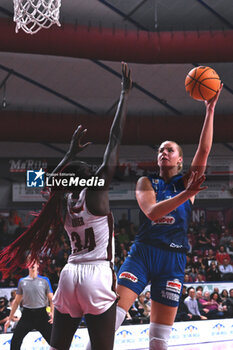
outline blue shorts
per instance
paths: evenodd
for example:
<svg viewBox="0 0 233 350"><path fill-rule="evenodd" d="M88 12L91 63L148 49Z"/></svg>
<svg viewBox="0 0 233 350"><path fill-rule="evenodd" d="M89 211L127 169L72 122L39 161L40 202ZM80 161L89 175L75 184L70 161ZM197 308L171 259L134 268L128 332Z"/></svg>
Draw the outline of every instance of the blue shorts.
<svg viewBox="0 0 233 350"><path fill-rule="evenodd" d="M151 284L151 299L157 302L170 306L178 306L184 278L184 271L186 264L186 255L184 252L180 252L167 250L141 243L134 243L132 246L128 256L121 267L118 273L118 284L127 287L139 295L150 282Z"/></svg>

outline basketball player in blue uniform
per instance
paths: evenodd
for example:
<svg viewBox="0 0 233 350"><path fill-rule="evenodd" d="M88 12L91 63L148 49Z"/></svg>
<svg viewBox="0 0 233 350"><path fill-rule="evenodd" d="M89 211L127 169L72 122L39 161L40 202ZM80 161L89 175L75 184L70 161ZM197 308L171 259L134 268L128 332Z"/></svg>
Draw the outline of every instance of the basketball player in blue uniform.
<svg viewBox="0 0 233 350"><path fill-rule="evenodd" d="M136 196L140 209L140 228L128 256L118 272L118 293L120 297L118 303L116 321L116 329L121 325L129 308L148 283L151 283L151 311L149 337L149 350L166 350L168 346L168 340L176 314L182 289L188 246L187 233L192 206L196 194L207 187L200 187L205 179L204 174L209 153L212 147L214 111L222 87L211 101L206 101L206 114L197 150L192 162L189 173L183 176L179 173L182 168L183 157L182 150L178 144L172 141L166 141L161 144L158 150L157 161L160 169L159 176L142 177L138 180L136 188Z"/></svg>

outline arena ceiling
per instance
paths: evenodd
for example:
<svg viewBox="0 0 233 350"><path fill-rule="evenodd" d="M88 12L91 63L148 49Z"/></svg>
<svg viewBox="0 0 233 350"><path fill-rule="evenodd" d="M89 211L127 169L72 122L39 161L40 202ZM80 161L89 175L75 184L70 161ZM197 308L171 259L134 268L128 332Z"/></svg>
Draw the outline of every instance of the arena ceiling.
<svg viewBox="0 0 233 350"><path fill-rule="evenodd" d="M120 93L121 61L127 61L131 69L134 83L128 105L128 115L123 144L156 144L165 139L173 139L183 144L197 142L205 112L204 103L191 99L184 89L184 81L187 73L197 65L210 66L216 70L225 84L216 110L215 133L214 141L226 144L233 141L233 0L136 0L132 1L118 0L62 0L60 15L61 28L54 25L49 29L43 29L35 35L26 34L21 30L16 34L13 19L13 0L0 0L0 141L9 141L66 143L79 123L88 128L88 137L94 142L105 144Z"/></svg>

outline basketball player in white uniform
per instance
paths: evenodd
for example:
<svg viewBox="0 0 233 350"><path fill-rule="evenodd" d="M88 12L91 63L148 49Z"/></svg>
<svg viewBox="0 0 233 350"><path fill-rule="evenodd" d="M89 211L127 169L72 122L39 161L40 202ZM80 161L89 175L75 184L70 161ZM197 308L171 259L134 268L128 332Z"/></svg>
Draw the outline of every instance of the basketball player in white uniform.
<svg viewBox="0 0 233 350"><path fill-rule="evenodd" d="M78 152L82 151L89 143L82 145L80 140L86 132L80 125L72 137L70 148L65 157L54 171L55 174L62 169L66 172L73 171L80 178L89 179L92 175L104 180L104 187L78 188L67 195L67 210L65 218L65 227L71 243L72 253L69 257L68 261L61 274L58 287L53 300L55 308L50 350L68 350L75 332L84 314L93 350L112 350L114 341L116 304L115 279L112 267L114 256L113 219L109 206L108 188L114 174L118 159L118 150L126 117L126 107L129 91L132 85L130 74L126 64L122 62L122 88L117 110L111 129L109 139L103 159L103 163L95 173L91 174L90 169L86 163L77 161L72 161Z"/></svg>

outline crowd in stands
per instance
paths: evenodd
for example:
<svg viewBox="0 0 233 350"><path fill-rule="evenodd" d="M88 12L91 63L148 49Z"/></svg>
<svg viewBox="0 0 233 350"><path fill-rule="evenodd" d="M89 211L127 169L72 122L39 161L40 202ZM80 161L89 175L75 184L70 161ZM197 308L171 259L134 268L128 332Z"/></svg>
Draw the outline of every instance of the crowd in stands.
<svg viewBox="0 0 233 350"><path fill-rule="evenodd" d="M222 291L220 295L217 289L210 296L210 292L195 288L205 282L233 281L233 229L231 225L228 227L222 226L216 221L206 222L203 216L198 224L191 222L188 235L190 249L187 255L184 284L191 283L193 287L188 289L184 286L179 308L177 314L176 321L230 317L233 317L233 289ZM49 278L55 292L61 271L65 264L70 253L70 246L65 232L61 232L60 239L56 244L54 257L45 259L41 263L41 269L40 273ZM124 213L115 227L115 240L116 244L115 267L116 273L124 261L137 232L137 228ZM2 249L23 233L26 228L20 215L15 211L11 211L8 216L0 216L0 248ZM142 293L126 315L125 324L144 323L149 322L150 310L150 293L149 291ZM19 270L4 280L0 274L0 288L5 287L17 288L19 278L26 276L28 270L23 271ZM0 300L0 327L5 312L1 308L1 297ZM6 308L10 307L7 300Z"/></svg>
<svg viewBox="0 0 233 350"><path fill-rule="evenodd" d="M233 287L228 291L227 289L223 289L220 294L217 286L211 294L208 290L203 291L203 286L198 285L198 287L192 286L188 288L184 284L175 321L178 322L178 321L201 320L212 319L233 318Z"/></svg>

